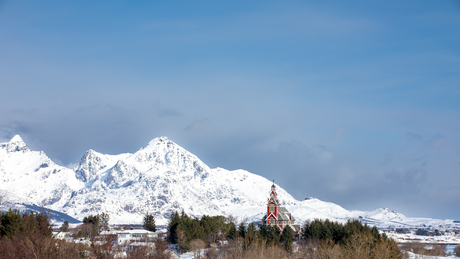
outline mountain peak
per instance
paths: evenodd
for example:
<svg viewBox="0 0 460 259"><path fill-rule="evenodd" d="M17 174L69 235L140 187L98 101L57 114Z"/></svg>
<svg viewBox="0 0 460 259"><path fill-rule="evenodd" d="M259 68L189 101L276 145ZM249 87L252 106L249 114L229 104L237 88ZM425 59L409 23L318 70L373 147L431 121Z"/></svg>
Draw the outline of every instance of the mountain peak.
<svg viewBox="0 0 460 259"><path fill-rule="evenodd" d="M148 151L157 149L161 147L162 146L166 145L168 148L174 145L178 146L174 142L170 140L165 136L161 136L153 139L145 146L139 150L141 150Z"/></svg>
<svg viewBox="0 0 460 259"><path fill-rule="evenodd" d="M161 167L166 166L170 172L188 172L190 173L195 172L198 176L209 169L209 167L203 163L200 159L171 140L164 136L152 140L145 146L136 152L131 158L138 166L142 164L148 167L145 168Z"/></svg>
<svg viewBox="0 0 460 259"><path fill-rule="evenodd" d="M157 144L157 145L161 143L166 143L170 140L165 136L163 136L155 138L148 143L147 146L149 146Z"/></svg>
<svg viewBox="0 0 460 259"><path fill-rule="evenodd" d="M75 172L76 178L84 182L87 182L96 176L96 173L107 166L102 162L104 155L101 154L97 152L92 149L88 149L85 153L75 168Z"/></svg>
<svg viewBox="0 0 460 259"><path fill-rule="evenodd" d="M29 150L27 146L23 140L19 135L15 135L9 142L0 144L2 148L4 148L9 152L25 151Z"/></svg>
<svg viewBox="0 0 460 259"><path fill-rule="evenodd" d="M11 143L23 143L25 144L23 140L20 136L21 135L16 135L8 142Z"/></svg>

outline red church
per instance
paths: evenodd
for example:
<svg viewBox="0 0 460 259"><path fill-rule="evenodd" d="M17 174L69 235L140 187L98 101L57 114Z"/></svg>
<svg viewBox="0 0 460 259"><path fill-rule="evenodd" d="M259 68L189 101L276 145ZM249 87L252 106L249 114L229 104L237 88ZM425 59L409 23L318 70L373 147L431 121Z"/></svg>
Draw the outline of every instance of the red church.
<svg viewBox="0 0 460 259"><path fill-rule="evenodd" d="M287 226L291 227L296 235L300 235L300 229L301 229L299 224L295 224L295 219L291 214L285 207L281 207L277 197L276 188L274 182L271 187L270 196L267 205L267 213L262 219L262 224L268 226L272 226L277 225L281 230Z"/></svg>

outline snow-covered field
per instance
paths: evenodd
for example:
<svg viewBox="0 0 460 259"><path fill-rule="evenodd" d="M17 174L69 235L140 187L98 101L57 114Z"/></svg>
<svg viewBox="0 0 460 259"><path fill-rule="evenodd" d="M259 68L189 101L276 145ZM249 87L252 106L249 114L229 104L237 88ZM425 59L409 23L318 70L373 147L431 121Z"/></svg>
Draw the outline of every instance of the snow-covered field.
<svg viewBox="0 0 460 259"><path fill-rule="evenodd" d="M387 233L387 236L393 238L396 242L401 243L415 242L426 243L447 244L460 244L460 236L458 235L452 235L430 236L424 236L412 234L393 234Z"/></svg>
<svg viewBox="0 0 460 259"><path fill-rule="evenodd" d="M408 256L409 255L408 259L441 259L446 258L444 259L460 258L452 255L453 256L431 256L415 254L411 252L407 252Z"/></svg>
<svg viewBox="0 0 460 259"><path fill-rule="evenodd" d="M431 256L415 254L411 252L406 252L407 255L409 255L408 259L449 259L460 258L453 255L449 256ZM181 254L180 257L182 259L193 259L194 257L193 252L186 252L188 253ZM201 253L204 254L205 250Z"/></svg>

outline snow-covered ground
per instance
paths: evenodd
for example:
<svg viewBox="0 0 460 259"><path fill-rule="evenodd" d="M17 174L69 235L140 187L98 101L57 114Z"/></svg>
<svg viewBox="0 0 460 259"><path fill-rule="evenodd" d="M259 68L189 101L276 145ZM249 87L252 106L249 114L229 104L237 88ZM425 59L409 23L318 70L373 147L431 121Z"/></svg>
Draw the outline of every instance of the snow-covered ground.
<svg viewBox="0 0 460 259"><path fill-rule="evenodd" d="M411 252L407 252L408 256L409 255L408 259L443 259L443 258L447 259L460 258L460 257L452 256L454 255L448 256L431 256L415 254Z"/></svg>
<svg viewBox="0 0 460 259"><path fill-rule="evenodd" d="M460 244L460 236L458 235L452 235L430 236L424 236L412 234L400 234L386 233L388 237L392 238L398 243L404 243L415 242L426 243L447 244Z"/></svg>
<svg viewBox="0 0 460 259"><path fill-rule="evenodd" d="M449 256L431 256L415 254L411 252L407 252L407 255L409 255L408 259L449 259L460 258L453 255ZM193 259L194 257L193 252L188 252L180 255L180 258L183 259ZM203 252L202 255L204 252L203 250Z"/></svg>

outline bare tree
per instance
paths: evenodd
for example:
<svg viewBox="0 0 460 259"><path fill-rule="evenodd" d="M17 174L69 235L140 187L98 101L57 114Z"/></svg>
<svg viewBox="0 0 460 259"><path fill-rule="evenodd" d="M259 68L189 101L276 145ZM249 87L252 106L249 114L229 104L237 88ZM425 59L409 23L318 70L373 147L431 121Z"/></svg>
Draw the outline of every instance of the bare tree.
<svg viewBox="0 0 460 259"><path fill-rule="evenodd" d="M189 247L187 243L187 239L184 231L180 229L175 230L177 231L178 246L178 250L181 252L188 251Z"/></svg>
<svg viewBox="0 0 460 259"><path fill-rule="evenodd" d="M109 235L104 235L98 236L100 235L95 235L90 237L90 252L94 259L100 259L113 258L113 252L112 254L113 246L117 239L117 235L111 234Z"/></svg>
<svg viewBox="0 0 460 259"><path fill-rule="evenodd" d="M205 248L205 244L206 245L203 240L199 239L195 239L190 242L190 247L194 254L194 258L199 258L201 254L201 250Z"/></svg>
<svg viewBox="0 0 460 259"><path fill-rule="evenodd" d="M237 219L239 219L235 216L231 214L227 216L226 224L227 222L227 224L230 223L234 223L236 226L237 222Z"/></svg>

